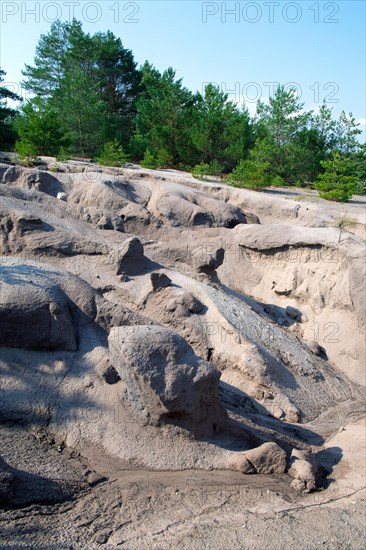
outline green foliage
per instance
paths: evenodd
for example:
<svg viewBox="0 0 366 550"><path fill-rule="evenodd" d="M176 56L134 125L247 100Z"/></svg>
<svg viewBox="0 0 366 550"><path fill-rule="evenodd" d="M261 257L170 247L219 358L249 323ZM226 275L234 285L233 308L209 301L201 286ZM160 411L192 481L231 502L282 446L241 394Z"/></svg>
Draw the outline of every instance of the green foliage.
<svg viewBox="0 0 366 550"><path fill-rule="evenodd" d="M175 73L171 67L162 74L146 61L142 69L141 94L137 102L136 132L131 141L131 149L134 155L141 155L148 147L158 160L160 166L190 166L197 164L210 164L215 160L226 169L232 169L248 151L253 138L249 114L245 111L241 114L234 104L228 101L228 96L212 85L208 85L203 96L198 93L194 95L184 87L180 79L176 79Z"/></svg>
<svg viewBox="0 0 366 550"><path fill-rule="evenodd" d="M66 161L70 159L71 155L69 151L66 147L62 146L61 147L59 151L56 156L56 160L62 162Z"/></svg>
<svg viewBox="0 0 366 550"><path fill-rule="evenodd" d="M15 149L20 159L21 163L27 166L33 166L37 159L37 151L34 146L31 142L24 140L18 140L15 144Z"/></svg>
<svg viewBox="0 0 366 550"><path fill-rule="evenodd" d="M117 142L117 140L113 140L115 141L110 141L105 144L100 155L97 160L101 165L115 167L121 166L128 162L128 157L124 151L122 145Z"/></svg>
<svg viewBox="0 0 366 550"><path fill-rule="evenodd" d="M129 150L133 159L138 162L139 161L144 157L145 152L147 148L147 141L145 137L140 134L136 132L131 138L130 141L129 146Z"/></svg>
<svg viewBox="0 0 366 550"><path fill-rule="evenodd" d="M174 164L171 154L163 148L160 148L157 152L157 156L156 163L157 161L157 166L162 168L167 167L175 165Z"/></svg>
<svg viewBox="0 0 366 550"><path fill-rule="evenodd" d="M279 148L289 142L296 134L299 129L304 127L309 117L308 113L302 114L303 104L298 101L295 89L286 90L285 87L280 85L275 91L274 96L269 98L268 104L264 104L262 101L258 101L257 108L257 113L259 117L259 126L265 125L265 133L272 137L275 145Z"/></svg>
<svg viewBox="0 0 366 550"><path fill-rule="evenodd" d="M307 151L304 141L311 113L302 113L303 105L297 99L295 89L286 90L284 86L278 86L273 97L269 98L268 104L259 101L257 107L258 122L257 129L257 139L251 154L251 158L261 163L269 161L271 177L280 176L289 184L304 176L304 157Z"/></svg>
<svg viewBox="0 0 366 550"><path fill-rule="evenodd" d="M51 25L50 32L46 35L41 35L38 42L34 59L34 66L26 65L22 73L25 79L22 83L24 89L30 91L37 97L48 101L59 90L63 74L64 57L69 45L69 36L72 28L77 24L74 20L71 24L57 21Z"/></svg>
<svg viewBox="0 0 366 550"><path fill-rule="evenodd" d="M149 149L147 149L144 155L143 159L140 163L142 167L151 169L155 169L158 167L158 163L156 158L153 154Z"/></svg>
<svg viewBox="0 0 366 550"><path fill-rule="evenodd" d="M93 64L93 77L97 83L97 89L103 104L103 116L100 121L102 127L103 141L117 139L126 150L135 128L136 110L136 102L141 92L141 73L138 69L131 50L124 48L120 38L115 37L112 32L98 33L92 37L90 60Z"/></svg>
<svg viewBox="0 0 366 550"><path fill-rule="evenodd" d="M349 164L349 174L354 176L356 180L355 190L355 194L359 194L361 195L366 193L366 143L362 144L359 144L357 148L351 156Z"/></svg>
<svg viewBox="0 0 366 550"><path fill-rule="evenodd" d="M245 187L251 189L258 189L264 187L269 186L271 182L270 165L268 162L263 162L255 160L241 160L237 167L232 172L229 176L228 180L230 184L239 187Z"/></svg>
<svg viewBox="0 0 366 550"><path fill-rule="evenodd" d="M192 173L194 169L195 168L191 166L183 163L179 163L177 168L182 171L190 173Z"/></svg>
<svg viewBox="0 0 366 550"><path fill-rule="evenodd" d="M220 176L223 171L223 167L217 160L213 160L210 164L206 163L201 164L197 164L192 171L192 175L198 179L204 179L205 176Z"/></svg>
<svg viewBox="0 0 366 550"><path fill-rule="evenodd" d="M140 74L136 67L131 51L124 48L120 40L110 32L91 35L84 32L80 22L74 20L70 22L53 22L49 33L40 37L36 50L33 66L26 65L23 74L25 78L23 86L35 95L35 99L53 108L58 117L59 123L58 127L63 141L57 144L56 151L64 144L70 147L74 154L82 156L92 156L98 153L106 141L117 139L126 147L134 129L136 111L135 102L140 87ZM54 147L45 145L45 153L54 154ZM25 132L26 119L23 126Z"/></svg>
<svg viewBox="0 0 366 550"><path fill-rule="evenodd" d="M29 144L37 154L50 155L56 155L60 148L62 140L62 133L60 129L60 119L57 111L50 101L39 98L34 98L26 103L19 112L15 122L20 139L20 141Z"/></svg>
<svg viewBox="0 0 366 550"><path fill-rule="evenodd" d="M230 171L236 166L240 159L245 158L253 141L253 131L248 111L240 112L236 106L228 99L228 95L221 91L219 87L209 83L205 89L203 97L197 93L196 102L196 114L191 129L192 140L202 162L210 164L216 160L225 170Z"/></svg>
<svg viewBox="0 0 366 550"><path fill-rule="evenodd" d="M182 86L182 81L176 79L174 70L170 68L161 73L146 61L142 69L141 92L136 104L137 111L135 136L132 141L134 152L144 139L145 147L159 160L159 164L177 166L179 162L188 160L191 155L191 141L189 136L192 122L189 115L193 100L192 93Z"/></svg>
<svg viewBox="0 0 366 550"><path fill-rule="evenodd" d="M357 179L354 175L349 175L350 167L350 159L342 157L339 152L336 152L330 160L322 161L322 165L324 169L323 174L320 174L315 184L316 189L318 189L321 197L330 200L338 202L346 202L351 198L354 193L356 188Z"/></svg>
<svg viewBox="0 0 366 550"><path fill-rule="evenodd" d="M198 179L204 179L204 176L209 176L211 172L210 171L210 165L208 164L197 164L194 168L192 172L192 175Z"/></svg>
<svg viewBox="0 0 366 550"><path fill-rule="evenodd" d="M350 218L345 217L343 213L338 219L336 223L336 226L339 230L339 235L338 242L340 242L341 241L342 233L345 229L357 224L357 220Z"/></svg>
<svg viewBox="0 0 366 550"><path fill-rule="evenodd" d="M282 187L287 185L286 181L280 176L276 175L271 181L271 186L276 187Z"/></svg>
<svg viewBox="0 0 366 550"><path fill-rule="evenodd" d="M100 121L102 120L104 111L103 102L98 93L97 83L79 67L72 66L68 71L66 75L66 80L62 83L61 88L63 98L62 102L59 106L60 116L62 122L64 137L73 152L83 157L95 156L102 147L104 142L102 127Z"/></svg>
<svg viewBox="0 0 366 550"><path fill-rule="evenodd" d="M357 135L361 134L361 130L358 127L359 125L352 114L352 113L347 114L343 110L335 126L335 137L336 135L335 147L343 156L348 157L357 151L359 144L357 139Z"/></svg>
<svg viewBox="0 0 366 550"><path fill-rule="evenodd" d="M365 191L366 169L365 149L358 144L359 127L352 114L341 113L338 121L333 120L332 112L324 103L317 114L304 111L295 91L280 85L266 104L258 101L257 115L253 120L247 110L240 110L218 86L208 84L203 93L193 93L185 87L171 66L162 73L147 61L139 71L132 54L112 32L90 34L84 31L79 21L67 22L55 21L47 34L41 35L37 45L33 65L25 65L23 87L33 95L19 111L18 116L3 103L7 99L20 99L0 85L0 149L13 146L18 133L20 150L30 152L23 158L30 158L34 154L58 155L58 158L73 155L95 158L99 154L100 163L117 166L126 162L127 156L149 168L165 167L194 168L192 173L199 178L231 172L230 182L255 189L269 185L295 185L299 182L316 182L322 196L336 200L348 200L350 191L361 193ZM336 160L333 154L337 149L346 164L346 172L341 172L324 163ZM0 84L4 73L0 69Z"/></svg>
<svg viewBox="0 0 366 550"><path fill-rule="evenodd" d="M0 69L0 150L8 150L14 147L17 136L16 129L14 123L14 118L16 114L15 110L8 107L7 102L8 99L15 101L21 101L22 99L16 94L12 92L2 85L6 72Z"/></svg>
<svg viewBox="0 0 366 550"><path fill-rule="evenodd" d="M343 186L338 186L335 189L335 185L336 184L332 183L332 188L331 188L327 191L322 191L319 193L320 197L331 201L338 202L347 202L351 198L353 193L347 189Z"/></svg>
<svg viewBox="0 0 366 550"><path fill-rule="evenodd" d="M213 160L210 164L209 166L210 170L210 174L216 176L221 176L221 175L224 170L224 166L217 161L218 160Z"/></svg>

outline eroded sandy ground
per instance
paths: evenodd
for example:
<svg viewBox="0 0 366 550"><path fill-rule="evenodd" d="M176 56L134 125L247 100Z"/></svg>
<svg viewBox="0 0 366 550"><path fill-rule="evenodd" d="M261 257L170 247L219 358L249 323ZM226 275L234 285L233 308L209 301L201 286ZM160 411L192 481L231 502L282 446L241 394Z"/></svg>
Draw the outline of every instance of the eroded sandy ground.
<svg viewBox="0 0 366 550"><path fill-rule="evenodd" d="M2 330L0 354L1 394L0 495L2 502L0 543L2 548L217 548L363 548L365 531L365 423L364 418L365 352L365 211L362 197L346 205L329 204L307 190L274 190L260 193L230 188L218 181L200 182L181 172L142 170L136 167L120 170L68 163L58 172L2 167L0 224L2 239L1 285ZM154 393L142 381L137 391L129 375L140 357L153 366L156 337L167 352L156 364L166 361L164 391L149 377ZM292 483L300 478L290 473L292 449L310 452L320 468L316 491L307 492ZM190 382L184 365L196 365L201 387L193 384L187 411L179 393ZM144 248L135 264L126 256L126 241L137 236ZM269 441L274 442L285 455L248 455ZM245 475L247 468L275 473ZM341 234L338 225L341 217L348 221ZM170 329L184 340L169 340ZM215 390L216 370L221 372L220 385ZM65 202L56 198L61 191L68 195ZM148 335L154 335L149 352Z"/></svg>

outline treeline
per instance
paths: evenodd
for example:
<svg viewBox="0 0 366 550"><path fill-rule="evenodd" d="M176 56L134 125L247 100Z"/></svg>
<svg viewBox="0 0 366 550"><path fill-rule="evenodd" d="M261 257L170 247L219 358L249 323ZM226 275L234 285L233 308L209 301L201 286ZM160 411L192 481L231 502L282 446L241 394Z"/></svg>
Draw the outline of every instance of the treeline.
<svg viewBox="0 0 366 550"><path fill-rule="evenodd" d="M138 69L133 55L112 32L89 34L83 31L81 23L75 20L70 23L55 22L48 33L39 38L33 66L25 65L23 87L32 96L16 112L6 107L5 100L19 97L0 86L0 149L15 147L20 157L30 159L40 155L52 155L63 161L72 156L90 157L104 164L118 165L130 160L151 168L172 167L190 171L199 176L226 174L232 183L253 188L272 185L314 184L327 199L347 200L356 192L364 192L366 151L357 138L360 131L354 117L343 112L338 120L333 119L331 110L323 103L318 112L305 112L294 91L279 86L267 105L259 100L255 118L232 102L217 86L207 85L203 93L193 93L184 86L171 67L162 73L147 62Z"/></svg>

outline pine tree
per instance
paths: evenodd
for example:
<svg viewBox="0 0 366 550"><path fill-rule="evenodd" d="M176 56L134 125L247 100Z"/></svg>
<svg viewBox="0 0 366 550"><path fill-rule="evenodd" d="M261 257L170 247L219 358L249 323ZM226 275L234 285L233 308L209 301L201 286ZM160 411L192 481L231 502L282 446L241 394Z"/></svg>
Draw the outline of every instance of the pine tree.
<svg viewBox="0 0 366 550"><path fill-rule="evenodd" d="M55 92L59 89L64 73L64 57L69 45L69 38L70 30L76 23L69 24L56 21L51 26L50 32L46 35L41 35L36 48L36 53L34 59L34 66L26 65L22 73L25 79L22 83L23 87L42 99L48 99L54 97Z"/></svg>
<svg viewBox="0 0 366 550"><path fill-rule="evenodd" d="M40 100L45 101L57 115L64 144L68 144L74 154L93 156L100 152L105 142L115 140L127 146L134 129L135 109L135 100L139 89L140 77L131 51L124 48L120 40L110 32L91 35L83 31L81 23L74 20L70 23L62 23L58 21L52 25L49 34L42 35L37 46L34 66L27 65L23 73L25 80L22 85Z"/></svg>
<svg viewBox="0 0 366 550"><path fill-rule="evenodd" d="M257 106L258 124L258 135L253 160L270 163L272 176L279 176L289 183L295 182L298 177L296 173L297 160L299 152L299 133L306 129L311 113L302 113L303 105L297 99L295 90L286 91L284 86L279 86L276 90L274 96L269 98L268 104L259 101Z"/></svg>
<svg viewBox="0 0 366 550"><path fill-rule="evenodd" d="M325 172L320 174L316 183L316 188L320 191L319 195L323 198L339 202L347 202L356 191L357 178L353 175L350 174L350 159L343 157L340 153L336 151L331 159L321 162Z"/></svg>
<svg viewBox="0 0 366 550"><path fill-rule="evenodd" d="M106 34L99 33L94 36L93 40L96 56L95 78L98 83L98 90L102 99L106 106L105 110L106 114L103 125L104 138L108 140L116 139L126 147L135 128L136 106L136 100L140 90L141 76L131 50L124 48L120 39L115 37L109 30Z"/></svg>
<svg viewBox="0 0 366 550"><path fill-rule="evenodd" d="M199 93L197 104L197 115L192 125L192 139L200 155L200 162L211 164L215 160L223 166L229 172L241 159L246 157L253 140L253 135L247 111L242 112L228 99L228 95L220 90L218 86L208 84L205 89L203 97Z"/></svg>
<svg viewBox="0 0 366 550"><path fill-rule="evenodd" d="M16 112L13 108L8 107L7 100L18 101L22 101L22 98L2 85L6 72L0 69L0 150L5 151L12 149L14 145L17 135L14 123Z"/></svg>
<svg viewBox="0 0 366 550"><path fill-rule="evenodd" d="M189 128L186 114L192 103L194 97L182 84L182 80L176 80L174 70L170 67L162 74L146 61L142 69L142 79L141 83L142 91L136 105L137 109L137 123L135 137L132 141L132 148L137 138L141 143L141 136L145 141L146 147L155 157L159 155L164 157L165 163L177 166L182 159L182 151Z"/></svg>
<svg viewBox="0 0 366 550"><path fill-rule="evenodd" d="M362 133L358 126L359 126L351 112L347 115L345 111L342 111L338 121L337 120L335 131L336 137L336 141L335 146L340 153L346 157L348 157L358 149L359 143L357 136Z"/></svg>
<svg viewBox="0 0 366 550"><path fill-rule="evenodd" d="M25 104L20 111L16 120L16 126L20 140L17 144L17 151L28 150L33 156L42 155L56 155L62 144L62 133L60 129L61 124L58 112L52 105L50 100L48 100L36 97Z"/></svg>

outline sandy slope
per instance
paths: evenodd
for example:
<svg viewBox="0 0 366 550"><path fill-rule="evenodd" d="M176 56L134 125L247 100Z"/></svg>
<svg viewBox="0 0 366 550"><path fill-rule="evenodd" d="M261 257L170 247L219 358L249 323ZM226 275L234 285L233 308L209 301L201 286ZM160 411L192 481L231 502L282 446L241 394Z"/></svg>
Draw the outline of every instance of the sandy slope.
<svg viewBox="0 0 366 550"><path fill-rule="evenodd" d="M50 280L72 300L78 347L76 351L27 351L14 347L0 347L2 431L0 457L14 469L16 509L2 510L1 548L92 548L210 548L362 548L365 512L364 347L365 316L364 265L365 211L362 197L342 207L318 199L314 193L278 190L259 193L229 188L219 182L200 182L181 172L169 171L97 169L69 163L61 173L1 168L0 218L2 246L0 305L9 297L7 283L38 285L42 292L49 292ZM112 326L137 325L158 323L182 335L200 358L211 360L221 371L220 398L228 412L231 427L212 438L195 440L175 428L147 426L133 416L123 400L123 380L111 386L100 378L100 366L109 355L106 336ZM289 453L293 447L311 450L327 473L316 493L299 494L291 487L288 473L248 476L227 469L232 458L267 439L274 440ZM115 276L122 248L129 235L139 235L150 263L126 279ZM151 273L163 273L171 279L171 285L157 290L152 287ZM220 266L208 268L208 257L221 248L226 252ZM341 236L336 226L341 215L351 221ZM192 313L185 304L191 303L192 297L200 303L200 313ZM67 203L55 198L60 190L69 194ZM40 486L47 497L39 500ZM52 300L60 299L55 289Z"/></svg>

